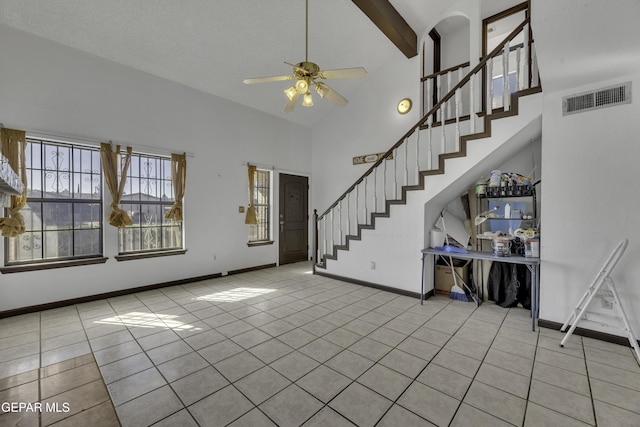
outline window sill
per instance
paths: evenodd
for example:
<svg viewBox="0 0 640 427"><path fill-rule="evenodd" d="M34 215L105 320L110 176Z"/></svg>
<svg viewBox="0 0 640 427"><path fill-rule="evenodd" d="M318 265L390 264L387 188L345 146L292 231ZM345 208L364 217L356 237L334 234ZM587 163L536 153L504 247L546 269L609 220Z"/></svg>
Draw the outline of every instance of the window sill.
<svg viewBox="0 0 640 427"><path fill-rule="evenodd" d="M275 242L270 240L268 241L260 241L248 242L247 245L249 247L253 247L262 246L271 245Z"/></svg>
<svg viewBox="0 0 640 427"><path fill-rule="evenodd" d="M129 254L122 255L118 255L114 257L117 261L126 261L143 259L161 257L165 256L182 255L188 251L185 249L182 250L161 251L155 252L148 252Z"/></svg>
<svg viewBox="0 0 640 427"><path fill-rule="evenodd" d="M86 265L101 264L105 263L108 259L107 257L95 257L97 258L80 259L59 261L39 263L8 266L0 268L0 273L5 274L14 273L35 271L59 268L73 267Z"/></svg>

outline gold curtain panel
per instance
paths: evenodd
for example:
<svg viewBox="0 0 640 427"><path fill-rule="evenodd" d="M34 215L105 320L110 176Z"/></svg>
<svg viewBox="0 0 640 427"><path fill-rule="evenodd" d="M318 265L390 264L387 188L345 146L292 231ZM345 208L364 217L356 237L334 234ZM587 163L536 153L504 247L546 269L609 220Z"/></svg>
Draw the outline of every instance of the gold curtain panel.
<svg viewBox="0 0 640 427"><path fill-rule="evenodd" d="M249 206L247 210L245 220L245 224L255 225L258 224L256 208L254 204L254 192L255 176L257 167L253 165L248 165L248 173L249 195Z"/></svg>
<svg viewBox="0 0 640 427"><path fill-rule="evenodd" d="M131 158L132 148L126 147L126 155L120 156L120 145L117 145L114 152L110 143L100 143L100 152L103 171L108 190L112 199L110 206L112 210L107 219L110 225L120 228L132 225L132 221L126 211L122 210L119 206L123 193L126 182L126 178ZM120 176L120 181L118 181L118 157L121 156L120 167L121 165Z"/></svg>
<svg viewBox="0 0 640 427"><path fill-rule="evenodd" d="M171 159L171 168L172 184L174 192L174 203L169 212L165 215L165 219L174 220L179 222L183 220L183 202L186 186L186 172L187 168L186 163L186 153L181 154L172 154Z"/></svg>
<svg viewBox="0 0 640 427"><path fill-rule="evenodd" d="M9 217L5 218L0 218L0 228L4 237L14 237L24 233L26 229L24 219L20 211L26 204L27 198L27 181L25 152L26 146L26 131L3 128L0 131L1 148L2 153L8 160L11 167L21 178L23 185L23 191L21 195L15 196L11 196L11 203L9 209Z"/></svg>

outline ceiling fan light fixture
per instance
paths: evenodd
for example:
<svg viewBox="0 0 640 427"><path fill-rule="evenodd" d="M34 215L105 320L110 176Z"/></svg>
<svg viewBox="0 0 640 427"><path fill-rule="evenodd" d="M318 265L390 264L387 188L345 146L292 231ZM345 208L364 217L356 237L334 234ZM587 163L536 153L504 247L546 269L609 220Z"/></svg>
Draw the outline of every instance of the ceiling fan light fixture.
<svg viewBox="0 0 640 427"><path fill-rule="evenodd" d="M309 61L308 57L309 25L308 21L309 15L308 0L304 0L306 4L305 11L305 60L294 64L286 62L284 63L294 68L292 75L285 75L266 77L249 78L244 80L244 84L250 84L291 80L296 81L292 86L284 90L284 92L288 99L283 112L289 113L293 111L300 97L302 97L302 105L306 107L310 107L314 105L310 90L310 86L315 86L319 97L327 99L337 106L344 106L348 104L348 100L327 85L317 81L319 79L325 80L332 79L361 79L366 77L367 73L363 67L323 70L316 64Z"/></svg>
<svg viewBox="0 0 640 427"><path fill-rule="evenodd" d="M290 101L293 100L294 96L298 93L295 86L293 86L285 90L284 91L284 92Z"/></svg>
<svg viewBox="0 0 640 427"><path fill-rule="evenodd" d="M309 107L313 106L313 102L312 97L310 92L306 92L304 95L302 103L302 106Z"/></svg>
<svg viewBox="0 0 640 427"><path fill-rule="evenodd" d="M308 92L309 84L306 80L302 79L301 79L296 82L295 86L295 90L300 94L305 94Z"/></svg>

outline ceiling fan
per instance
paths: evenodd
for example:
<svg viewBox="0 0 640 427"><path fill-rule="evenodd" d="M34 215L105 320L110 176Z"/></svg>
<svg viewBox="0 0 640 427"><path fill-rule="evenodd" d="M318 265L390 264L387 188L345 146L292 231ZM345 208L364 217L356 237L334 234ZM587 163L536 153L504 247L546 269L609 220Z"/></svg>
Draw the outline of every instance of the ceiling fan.
<svg viewBox="0 0 640 427"><path fill-rule="evenodd" d="M296 64L284 63L293 67L293 75L288 75L245 79L244 83L249 84L290 80L296 80L295 84L284 91L288 99L284 109L285 112L292 112L299 98L302 96L302 105L308 107L314 106L310 91L311 86L314 86L317 93L323 98L327 98L335 104L339 106L345 106L349 101L322 81L317 81L317 79L325 80L332 79L354 79L365 78L367 74L366 70L362 67L339 69L325 70L321 70L317 64L308 61L308 4L309 0L306 0L306 28L305 43L306 41L305 61Z"/></svg>

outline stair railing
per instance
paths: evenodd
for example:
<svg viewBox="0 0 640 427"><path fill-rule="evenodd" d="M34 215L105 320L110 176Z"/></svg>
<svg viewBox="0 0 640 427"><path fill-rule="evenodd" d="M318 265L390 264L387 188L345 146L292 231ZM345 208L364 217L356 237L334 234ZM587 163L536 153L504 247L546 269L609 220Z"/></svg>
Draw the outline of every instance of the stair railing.
<svg viewBox="0 0 640 427"><path fill-rule="evenodd" d="M539 79L533 41L529 39L531 21L527 18L463 77L459 77L457 83L429 109L419 121L415 124L333 203L320 215L314 210L313 257L314 265L324 266L326 259L336 259L338 249L346 249L350 239L359 239L361 230L374 228L376 217L388 217L391 204L405 204L407 191L424 188L424 175L438 173L443 167L444 155L454 156L460 152L460 137L484 131L477 127L485 121L475 122L479 113L494 114L499 109L507 113L511 107L512 92L539 87ZM463 96L469 105L469 120L462 120ZM513 48L509 44L523 32L525 42ZM494 100L496 81L500 84L501 103ZM486 91L480 91L484 71ZM515 55L517 59L515 68L510 57ZM457 68L447 71L461 73ZM512 90L514 78L516 83ZM510 76L506 79L499 76ZM436 123L434 117L440 119Z"/></svg>

